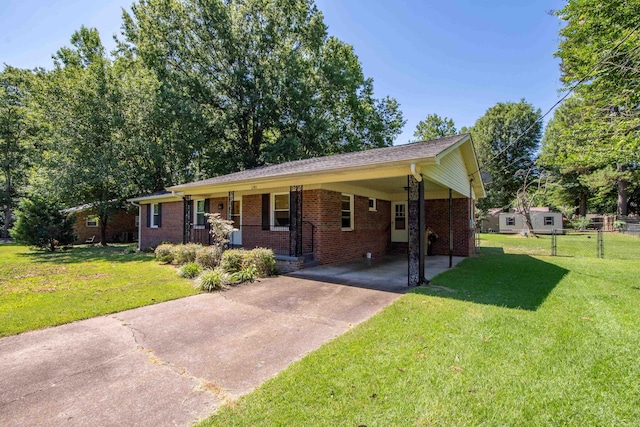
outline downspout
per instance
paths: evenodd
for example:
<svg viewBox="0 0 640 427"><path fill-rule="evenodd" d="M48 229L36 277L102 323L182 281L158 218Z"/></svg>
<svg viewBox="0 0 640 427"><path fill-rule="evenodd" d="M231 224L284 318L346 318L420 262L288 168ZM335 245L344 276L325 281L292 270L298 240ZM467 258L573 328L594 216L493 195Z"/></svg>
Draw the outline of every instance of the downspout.
<svg viewBox="0 0 640 427"><path fill-rule="evenodd" d="M411 164L410 168L411 170L411 174L413 175L417 182L421 182L423 178L420 172L420 167L415 164Z"/></svg>
<svg viewBox="0 0 640 427"><path fill-rule="evenodd" d="M138 208L138 236L138 250L141 251L141 235L142 213L142 209L140 204L133 202L129 202Z"/></svg>

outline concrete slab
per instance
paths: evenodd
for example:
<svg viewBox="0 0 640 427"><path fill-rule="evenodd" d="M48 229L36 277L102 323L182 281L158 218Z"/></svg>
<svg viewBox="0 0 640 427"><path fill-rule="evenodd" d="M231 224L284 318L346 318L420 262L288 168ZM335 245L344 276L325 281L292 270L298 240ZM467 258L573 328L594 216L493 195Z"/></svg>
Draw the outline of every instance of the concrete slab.
<svg viewBox="0 0 640 427"><path fill-rule="evenodd" d="M344 262L303 269L290 274L288 276L304 278L320 281L399 293L405 293L409 291L408 282L408 264L406 256L387 256L373 260L362 258ZM428 280L449 269L449 256L432 256L425 258L425 276ZM452 257L452 267L462 261L465 257Z"/></svg>
<svg viewBox="0 0 640 427"><path fill-rule="evenodd" d="M150 426L187 425L214 412L221 403L249 392L296 360L371 316L398 298L400 294L289 277L279 277L241 286L218 294L204 294L52 328L0 339L0 426L84 426L88 425L115 426L127 425Z"/></svg>

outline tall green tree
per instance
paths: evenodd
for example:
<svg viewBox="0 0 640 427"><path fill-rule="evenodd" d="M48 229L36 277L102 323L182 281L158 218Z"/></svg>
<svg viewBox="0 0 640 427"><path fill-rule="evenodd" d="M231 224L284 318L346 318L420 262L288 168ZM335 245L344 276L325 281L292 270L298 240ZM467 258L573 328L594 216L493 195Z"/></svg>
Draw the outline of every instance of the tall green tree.
<svg viewBox="0 0 640 427"><path fill-rule="evenodd" d="M122 129L125 121L121 84L110 60L106 55L97 30L83 27L71 37L71 47L63 47L56 53L54 70L49 73L39 89L39 104L42 120L49 124L48 144L44 160L37 173L38 177L33 182L40 185L39 191L51 194L53 199L70 206L88 203L94 206L100 219L102 244L106 244L109 219L114 209L120 207L123 199L137 192L130 182Z"/></svg>
<svg viewBox="0 0 640 427"><path fill-rule="evenodd" d="M509 102L500 102L488 109L484 116L478 119L472 128L471 133L475 143L481 170L491 175L492 181L487 187L487 197L479 202L479 208L484 210L496 207L502 207L511 205L523 183L525 176L532 177L530 173L525 173L534 167L534 155L539 146L542 133L541 112L523 99L519 103Z"/></svg>
<svg viewBox="0 0 640 427"><path fill-rule="evenodd" d="M73 225L76 217L63 215L60 206L51 203L51 199L35 196L21 199L17 213L17 218L15 226L11 231L11 235L17 242L53 251L59 246L70 244L74 242Z"/></svg>
<svg viewBox="0 0 640 427"><path fill-rule="evenodd" d="M21 194L21 190L26 183L33 137L35 133L34 122L31 117L29 102L29 95L33 85L34 73L27 70L21 70L10 66L6 66L0 74L0 167L2 171L0 178L0 209L2 213L2 228L0 236L5 238L9 237L8 231L12 222L14 208Z"/></svg>
<svg viewBox="0 0 640 427"><path fill-rule="evenodd" d="M457 132L453 119L445 117L443 118L436 114L429 114L426 118L418 123L413 135L416 141L425 141L437 139L443 137L455 135Z"/></svg>
<svg viewBox="0 0 640 427"><path fill-rule="evenodd" d="M562 80L568 88L576 85L576 91L584 102L580 107L583 120L574 126L575 141L566 141L566 149L575 165L603 168L615 167L618 173L618 214L626 214L628 203L626 171L640 161L640 49L640 31L638 19L640 15L640 0L613 0L605 2L595 2L587 0L570 0L557 14L566 24L560 31L561 40L556 54L561 60Z"/></svg>
<svg viewBox="0 0 640 427"><path fill-rule="evenodd" d="M404 124L398 103L391 98L375 99L372 80L365 77L352 47L328 35L322 16L311 0L230 0L140 0L132 6L132 13L123 13L124 39L120 45L121 52L139 60L154 73L162 87L161 106L175 118L185 112L202 126L197 133L184 135L182 141L194 156L195 174L214 175L266 164L319 155L391 145Z"/></svg>

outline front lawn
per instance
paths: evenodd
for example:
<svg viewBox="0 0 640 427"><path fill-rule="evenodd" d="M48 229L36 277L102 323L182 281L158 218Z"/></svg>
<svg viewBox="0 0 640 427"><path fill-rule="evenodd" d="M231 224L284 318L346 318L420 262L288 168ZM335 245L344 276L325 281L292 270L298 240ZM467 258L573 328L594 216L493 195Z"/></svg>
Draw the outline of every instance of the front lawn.
<svg viewBox="0 0 640 427"><path fill-rule="evenodd" d="M249 425L424 426L637 425L640 418L640 321L638 317L640 302L640 239L611 233L605 236L605 259L596 259L595 236L558 236L558 253L564 256L548 257L550 237L527 239L516 236L483 235L481 254L460 264L457 268L435 278L429 288L417 288L369 320L299 361L252 393L222 409L202 425L239 426Z"/></svg>
<svg viewBox="0 0 640 427"><path fill-rule="evenodd" d="M76 247L68 251L51 253L30 250L26 247L12 244L1 244L0 249L0 337L40 328L66 323L77 320L120 311L195 294L190 281L177 277L174 269L157 263L152 254L124 254L126 246L94 247Z"/></svg>

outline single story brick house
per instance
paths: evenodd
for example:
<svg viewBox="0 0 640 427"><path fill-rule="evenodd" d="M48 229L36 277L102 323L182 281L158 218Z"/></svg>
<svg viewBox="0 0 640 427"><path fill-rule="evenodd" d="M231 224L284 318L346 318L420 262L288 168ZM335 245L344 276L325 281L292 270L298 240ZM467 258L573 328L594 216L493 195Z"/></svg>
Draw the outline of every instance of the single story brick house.
<svg viewBox="0 0 640 427"><path fill-rule="evenodd" d="M109 218L107 225L107 243L127 243L136 241L138 234L138 212L129 205L116 210ZM95 209L92 204L86 204L67 209L64 212L75 216L74 232L76 236L75 243L83 243L89 240L93 237L95 242L100 242L100 220Z"/></svg>
<svg viewBox="0 0 640 427"><path fill-rule="evenodd" d="M160 193L128 200L139 205L140 224L138 241L141 249L158 245L162 242L191 242L210 243L205 213L219 213L225 218L233 220L238 231L231 236L231 246L247 248L270 247L278 254L299 260L312 259L321 265L368 256L375 258L390 253L407 253L409 258L409 284L422 283L427 244L430 254L468 256L475 252L474 208L476 199L485 195L475 152L470 135L464 134L427 141L350 153L306 159L262 167L171 187Z"/></svg>

